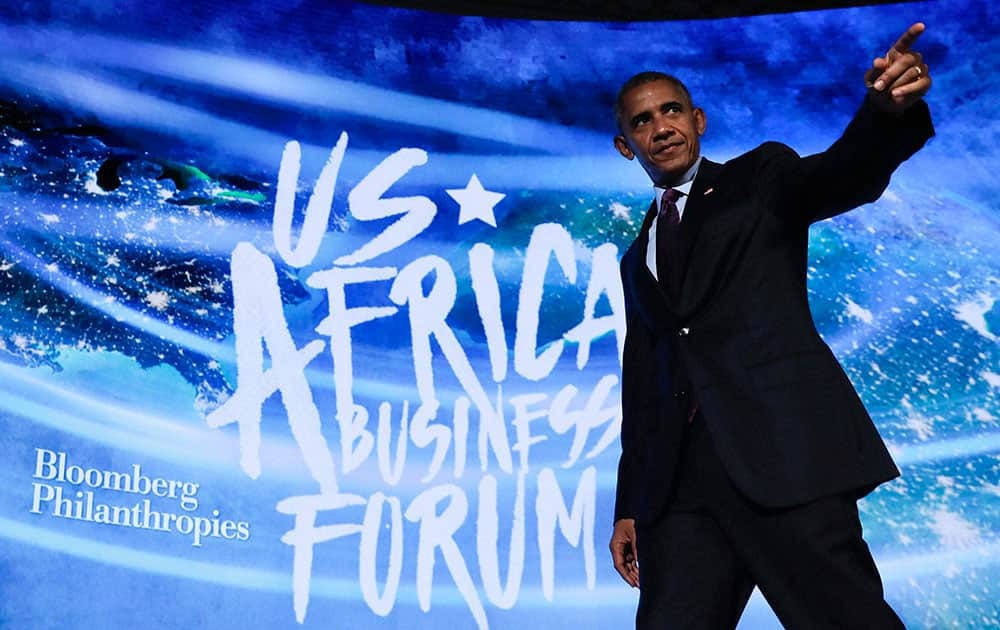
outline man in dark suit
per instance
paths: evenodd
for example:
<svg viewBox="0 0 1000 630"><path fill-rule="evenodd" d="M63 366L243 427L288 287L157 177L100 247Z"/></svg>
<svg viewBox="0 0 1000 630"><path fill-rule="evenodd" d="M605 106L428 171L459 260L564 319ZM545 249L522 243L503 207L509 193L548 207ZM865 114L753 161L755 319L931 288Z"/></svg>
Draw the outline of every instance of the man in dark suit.
<svg viewBox="0 0 1000 630"><path fill-rule="evenodd" d="M878 199L893 171L934 134L924 97L930 86L929 70L912 46L925 27L915 23L864 75L869 90L861 107L841 137L826 152L802 158L781 143L767 143L722 165L700 157L699 137L706 129L706 116L679 80L660 73L641 73L625 83L616 102L617 149L627 160L637 159L653 181L657 196L637 237L620 262L627 321L622 383L622 448L611 550L616 568L628 584L640 588L637 628L734 628L755 584L783 622L789 628L897 628L903 625L884 599L881 579L862 536L856 500L899 473L851 384L815 328L806 297L808 225Z"/></svg>

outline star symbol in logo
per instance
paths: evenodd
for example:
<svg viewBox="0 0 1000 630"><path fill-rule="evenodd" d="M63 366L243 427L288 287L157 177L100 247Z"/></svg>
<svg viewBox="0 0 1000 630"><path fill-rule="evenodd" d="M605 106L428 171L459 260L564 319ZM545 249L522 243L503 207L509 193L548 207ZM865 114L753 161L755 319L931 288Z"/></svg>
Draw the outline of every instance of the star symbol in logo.
<svg viewBox="0 0 1000 630"><path fill-rule="evenodd" d="M446 189L447 194L460 204L459 226L477 219L493 227L497 227L494 211L494 207L507 195L484 189L480 181L473 173L464 189Z"/></svg>

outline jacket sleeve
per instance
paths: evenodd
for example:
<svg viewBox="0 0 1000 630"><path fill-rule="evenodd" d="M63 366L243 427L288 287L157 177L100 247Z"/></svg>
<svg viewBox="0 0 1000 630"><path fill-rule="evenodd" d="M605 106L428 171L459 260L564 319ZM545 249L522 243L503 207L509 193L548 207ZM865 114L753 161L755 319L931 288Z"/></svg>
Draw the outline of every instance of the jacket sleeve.
<svg viewBox="0 0 1000 630"><path fill-rule="evenodd" d="M826 151L801 158L789 147L776 143L766 143L756 177L758 192L772 210L786 219L807 224L834 216L878 199L887 186L895 169L924 145L935 134L926 102L919 101L899 115L886 113L879 110L866 98L841 136Z"/></svg>
<svg viewBox="0 0 1000 630"><path fill-rule="evenodd" d="M622 452L618 465L617 486L614 520L637 517L640 507L643 478L645 451L643 444L643 435L649 424L647 417L654 412L656 406L654 340L635 310L632 296L623 274L623 280L625 284L626 336L623 355L621 392L622 412L621 438Z"/></svg>

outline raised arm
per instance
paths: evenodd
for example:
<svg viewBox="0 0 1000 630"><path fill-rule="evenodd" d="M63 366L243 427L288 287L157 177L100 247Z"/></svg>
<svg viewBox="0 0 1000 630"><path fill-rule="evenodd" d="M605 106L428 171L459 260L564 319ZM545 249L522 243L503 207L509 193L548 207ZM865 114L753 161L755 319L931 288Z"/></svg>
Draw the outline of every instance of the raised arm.
<svg viewBox="0 0 1000 630"><path fill-rule="evenodd" d="M833 216L878 199L888 184L894 170L920 148L934 133L927 105L921 100L931 86L930 72L920 53L911 48L926 27L917 22L904 32L883 57L877 57L864 75L868 91L864 102L840 138L824 152L802 158L786 146L774 144L763 151L757 178L763 195L771 199L770 207L786 219L803 223L810 223Z"/></svg>

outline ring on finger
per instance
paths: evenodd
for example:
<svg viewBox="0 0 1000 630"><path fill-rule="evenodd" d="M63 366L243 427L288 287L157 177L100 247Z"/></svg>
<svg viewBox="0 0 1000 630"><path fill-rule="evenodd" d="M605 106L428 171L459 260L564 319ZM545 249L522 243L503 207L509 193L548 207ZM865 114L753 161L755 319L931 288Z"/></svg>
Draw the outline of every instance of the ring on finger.
<svg viewBox="0 0 1000 630"><path fill-rule="evenodd" d="M913 66L916 71L918 79L923 73L922 74L922 69L918 66Z"/></svg>

